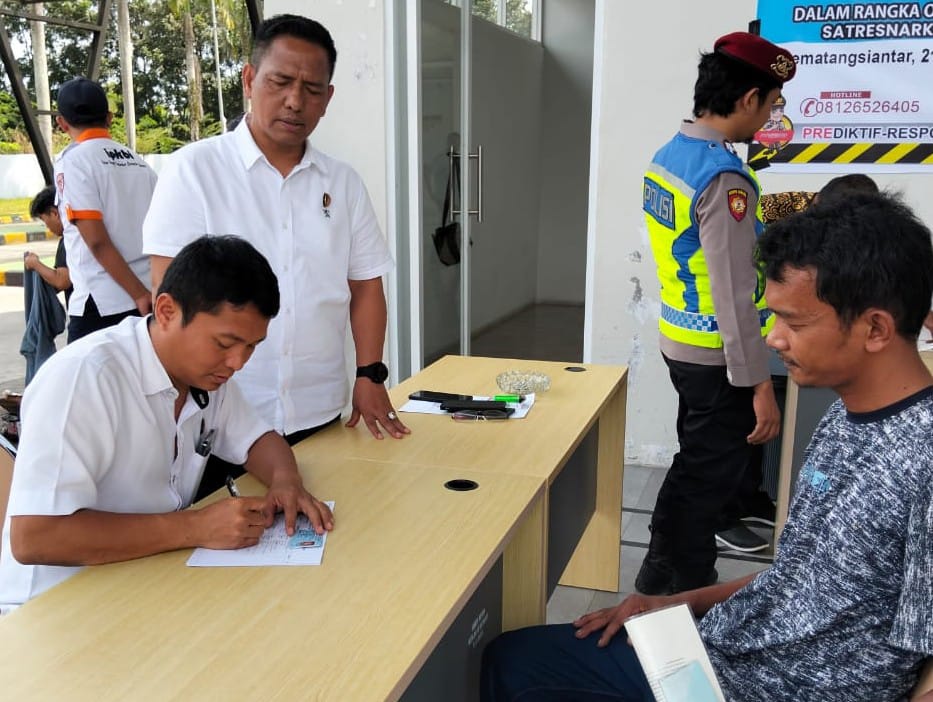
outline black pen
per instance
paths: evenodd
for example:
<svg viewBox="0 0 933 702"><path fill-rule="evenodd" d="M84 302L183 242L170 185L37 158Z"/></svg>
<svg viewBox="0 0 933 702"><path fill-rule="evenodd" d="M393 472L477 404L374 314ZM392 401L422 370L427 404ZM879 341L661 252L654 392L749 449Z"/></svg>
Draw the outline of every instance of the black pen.
<svg viewBox="0 0 933 702"><path fill-rule="evenodd" d="M228 475L226 478L226 486L231 497L236 498L240 497L240 493L236 484L232 477Z"/></svg>

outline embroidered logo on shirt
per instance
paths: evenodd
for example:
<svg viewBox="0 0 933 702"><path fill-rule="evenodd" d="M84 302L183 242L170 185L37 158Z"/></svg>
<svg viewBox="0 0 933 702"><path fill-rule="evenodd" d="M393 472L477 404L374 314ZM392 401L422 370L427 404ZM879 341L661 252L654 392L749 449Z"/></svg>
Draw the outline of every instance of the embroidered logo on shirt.
<svg viewBox="0 0 933 702"><path fill-rule="evenodd" d="M330 194L325 192L322 199L323 211L325 218L330 219L330 212L329 207L332 201Z"/></svg>
<svg viewBox="0 0 933 702"><path fill-rule="evenodd" d="M812 464L808 463L802 468L802 484L808 484L816 493L824 494L830 491L832 484L830 479L826 474L816 469Z"/></svg>
<svg viewBox="0 0 933 702"><path fill-rule="evenodd" d="M738 222L742 221L747 213L748 205L748 193L742 189L735 188L728 191L727 197L729 209L731 216Z"/></svg>
<svg viewBox="0 0 933 702"><path fill-rule="evenodd" d="M64 173L59 173L56 177L56 183L59 193L63 195L64 187Z"/></svg>

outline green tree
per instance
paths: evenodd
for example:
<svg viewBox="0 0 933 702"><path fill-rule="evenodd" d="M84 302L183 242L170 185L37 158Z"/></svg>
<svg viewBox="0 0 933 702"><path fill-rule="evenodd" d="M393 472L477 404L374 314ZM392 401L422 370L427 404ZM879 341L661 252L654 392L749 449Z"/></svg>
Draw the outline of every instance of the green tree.
<svg viewBox="0 0 933 702"><path fill-rule="evenodd" d="M505 27L525 37L531 37L531 25L532 13L530 0L506 0ZM494 23L498 23L498 0L474 0L472 7L473 14Z"/></svg>
<svg viewBox="0 0 933 702"><path fill-rule="evenodd" d="M137 148L141 151L167 152L195 138L220 132L210 26L210 10L208 0L130 0L131 34L134 47L134 93L137 117ZM232 116L242 112L244 103L240 83L240 69L248 56L251 32L243 0L217 0L223 98L227 113ZM86 31L47 25L48 72L53 101L58 88L66 79L86 74L92 35ZM117 13L114 5L101 62L99 80L111 96L111 105L118 120L123 112L117 29ZM29 142L4 72L0 72L0 138L6 150L28 148ZM32 55L28 23L21 19L4 17L4 26L11 35L27 92L34 97ZM97 0L58 0L48 3L48 14L78 21L94 21L98 5ZM22 10L19 0L0 0L0 6ZM114 137L123 142L126 134L115 129ZM56 145L68 142L59 136Z"/></svg>

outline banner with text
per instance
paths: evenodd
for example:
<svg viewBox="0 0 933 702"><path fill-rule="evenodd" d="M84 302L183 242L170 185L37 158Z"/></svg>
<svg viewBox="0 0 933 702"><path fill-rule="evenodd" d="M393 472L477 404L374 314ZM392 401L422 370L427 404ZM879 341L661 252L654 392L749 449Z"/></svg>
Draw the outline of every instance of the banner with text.
<svg viewBox="0 0 933 702"><path fill-rule="evenodd" d="M759 0L758 9L762 36L790 50L798 62L796 77L784 86L783 99L774 105L769 119L749 149L749 164L759 168L769 165L782 172L925 172L933 168L933 1L910 2L838 0L834 2L789 2L785 0Z"/></svg>

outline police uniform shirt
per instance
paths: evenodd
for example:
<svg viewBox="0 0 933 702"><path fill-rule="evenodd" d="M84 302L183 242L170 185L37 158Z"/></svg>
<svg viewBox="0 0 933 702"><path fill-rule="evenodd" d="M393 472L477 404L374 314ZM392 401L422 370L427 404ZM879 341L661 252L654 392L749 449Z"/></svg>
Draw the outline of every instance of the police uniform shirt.
<svg viewBox="0 0 933 702"><path fill-rule="evenodd" d="M10 517L17 515L69 515L81 509L126 513L167 513L189 507L196 492L208 456L195 451L198 444L211 435L211 452L234 464L244 464L251 445L270 429L244 399L234 380L207 394L207 405L202 407L190 392L176 422L174 411L178 393L152 347L147 319L134 317L66 346L46 362L28 387L22 407L22 434L14 472L0 558L0 612L10 610L78 572L76 567L21 565L12 556L9 539Z"/></svg>
<svg viewBox="0 0 933 702"><path fill-rule="evenodd" d="M308 140L301 162L285 178L266 160L243 120L234 132L185 146L170 157L162 173L143 229L145 253L173 258L184 245L204 234L233 234L250 241L267 259L278 278L282 309L269 325L268 336L236 378L260 415L280 432L289 433L327 423L341 412L350 398L345 356L350 296L348 280L377 279L394 266L362 179L353 169L313 148Z"/></svg>
<svg viewBox="0 0 933 702"><path fill-rule="evenodd" d="M752 262L756 238L755 231L756 192L750 180L735 172L726 172L717 176L697 199L696 210L700 241L706 259L716 316L723 342L723 348L706 348L680 343L660 334L660 349L665 356L676 361L706 365L726 366L730 384L740 387L753 386L770 378L767 347L761 334L761 326L753 298L758 283L757 274ZM719 142L730 148L721 132L690 122L683 122L681 132L688 137ZM746 194L746 208L740 219L730 209L730 192L738 189Z"/></svg>
<svg viewBox="0 0 933 702"><path fill-rule="evenodd" d="M100 314L106 316L136 309L135 301L105 270L88 247L75 224L76 220L101 220L112 242L132 271L148 289L151 283L149 261L142 251L142 224L156 184L156 174L137 154L110 138L108 130L101 128L86 129L62 154L55 165L55 182L70 275L74 289L68 308L69 315L82 317L88 297L92 296Z"/></svg>

